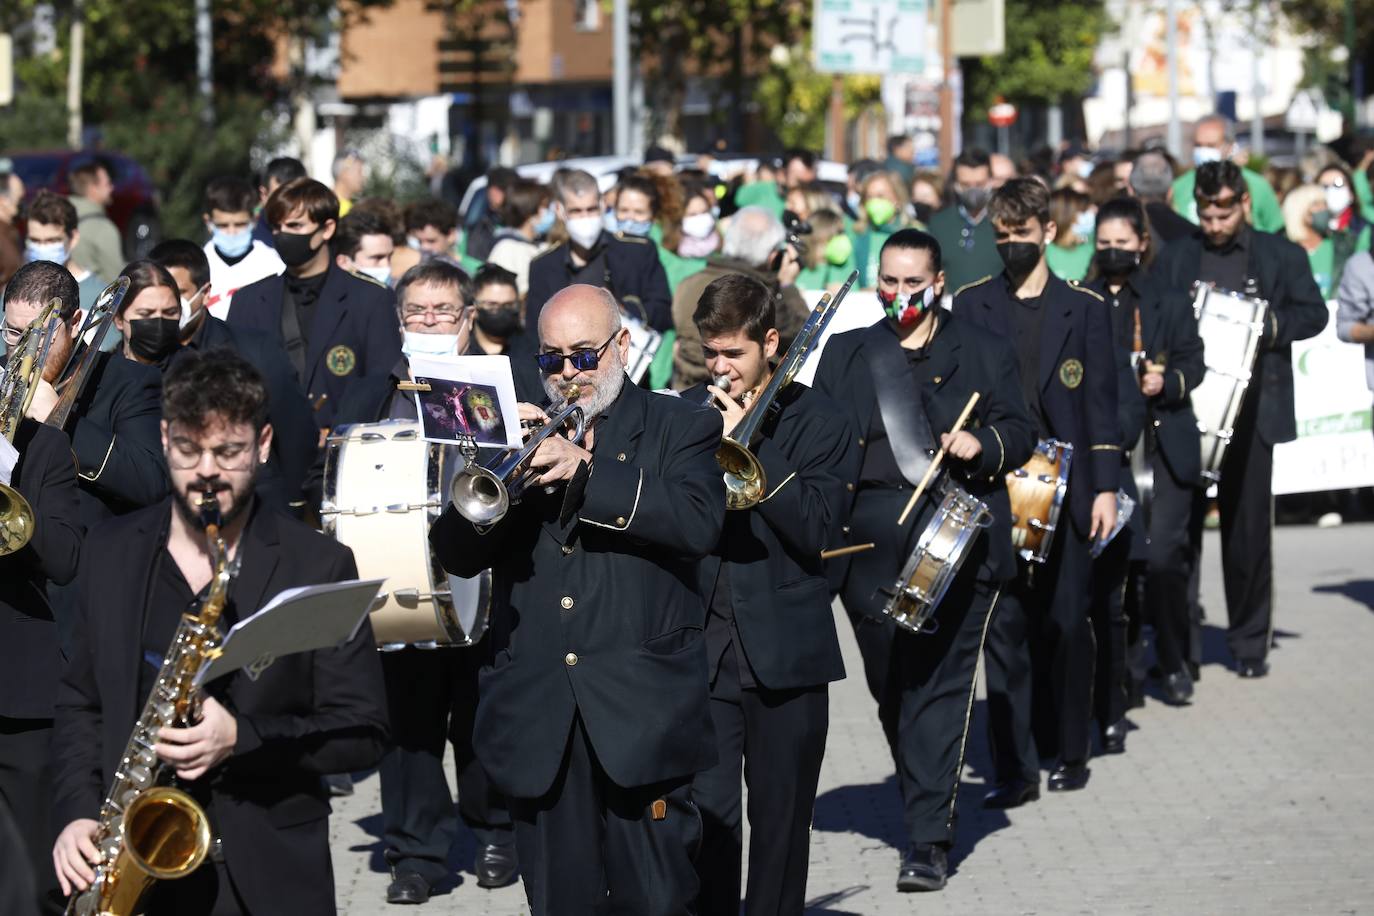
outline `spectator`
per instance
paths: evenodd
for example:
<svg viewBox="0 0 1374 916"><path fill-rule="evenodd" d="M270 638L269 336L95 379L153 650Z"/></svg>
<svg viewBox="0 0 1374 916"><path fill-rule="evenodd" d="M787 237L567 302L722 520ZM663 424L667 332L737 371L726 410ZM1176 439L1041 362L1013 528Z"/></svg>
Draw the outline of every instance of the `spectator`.
<svg viewBox="0 0 1374 916"><path fill-rule="evenodd" d="M266 277L280 275L286 267L272 246L252 238L253 210L256 195L249 181L233 177L222 177L211 180L207 185L202 217L212 238L203 246L209 264L212 289L206 303L212 314L222 320L228 317L234 293L239 289Z"/></svg>
<svg viewBox="0 0 1374 916"><path fill-rule="evenodd" d="M305 167L299 160L292 157L279 157L271 160L263 170L258 188L257 213L258 217L254 225L254 239L272 247L272 231L267 222L264 210L267 199L277 188L288 182L307 175Z"/></svg>
<svg viewBox="0 0 1374 916"><path fill-rule="evenodd" d="M1214 114L1201 119L1195 124L1193 140L1193 158L1195 167L1207 162L1231 159L1236 154L1234 124L1225 116ZM1260 174L1242 167L1242 172L1251 198L1250 222L1257 228L1267 232L1280 232L1284 230L1285 220L1274 191ZM1176 178L1173 186L1172 203L1176 211L1193 223L1197 223L1197 207L1194 195L1196 172L1195 168Z"/></svg>
<svg viewBox="0 0 1374 916"><path fill-rule="evenodd" d="M542 248L542 240L552 228L555 220L548 189L533 180L521 178L512 183L506 192L500 218L502 228L498 229L486 262L505 268L514 275L520 296L525 297L529 286L529 264Z"/></svg>
<svg viewBox="0 0 1374 916"><path fill-rule="evenodd" d="M1314 227L1331 242L1330 282L1323 290L1327 298L1338 288L1345 265L1355 252L1371 250L1371 224L1357 197L1357 187L1350 172L1342 165L1333 163L1322 169L1317 176L1317 183L1323 191L1325 208L1314 216Z"/></svg>
<svg viewBox="0 0 1374 916"><path fill-rule="evenodd" d="M1282 209L1285 221L1285 232L1289 240L1295 242L1306 252L1313 277L1324 298L1329 298L1335 286L1333 282L1333 240L1324 237L1317 223L1327 221L1325 197L1320 185L1306 184L1293 189L1284 199Z"/></svg>
<svg viewBox="0 0 1374 916"><path fill-rule="evenodd" d="M785 197L786 207L785 212L789 211L802 220L809 220L813 213L822 209L833 209L835 205L831 197L818 182L807 182L790 189Z"/></svg>
<svg viewBox="0 0 1374 916"><path fill-rule="evenodd" d="M672 314L679 344L674 359L673 386L680 389L708 380L708 374L693 316L702 292L715 279L733 273L748 274L766 283L775 300L781 351L785 351L810 312L795 283L801 269L796 250L786 244L785 230L778 218L761 205L738 210L727 229L720 254L709 256L705 269L685 279L673 297Z"/></svg>
<svg viewBox="0 0 1374 916"><path fill-rule="evenodd" d="M480 266L480 262L459 251L458 213L455 207L443 200L432 198L413 202L405 209L405 229L408 239L413 239L422 259L438 257L446 260L461 268L470 275Z"/></svg>
<svg viewBox="0 0 1374 916"><path fill-rule="evenodd" d="M760 170L760 180L741 187L735 196L736 205L741 208L754 205L763 206L780 219L785 206L786 195L793 187L815 181L817 177L817 158L812 152L800 149L788 149L782 160L782 170L772 179L764 179L762 166Z"/></svg>
<svg viewBox="0 0 1374 916"><path fill-rule="evenodd" d="M809 221L812 231L805 241L806 249L801 258L803 267L795 283L799 289L807 291L833 290L838 288L854 268L852 239L845 230L844 217L836 211L831 209L820 209L811 214Z"/></svg>
<svg viewBox="0 0 1374 916"><path fill-rule="evenodd" d="M23 247L19 231L16 224L19 210L25 192L22 180L10 170L11 162L7 159L0 159L0 290L24 262Z"/></svg>
<svg viewBox="0 0 1374 916"><path fill-rule="evenodd" d="M706 258L720 247L721 239L718 230L718 219L719 209L714 191L708 184L697 182L684 182L685 201L681 240L676 252L685 259L699 260L704 268Z"/></svg>
<svg viewBox="0 0 1374 916"><path fill-rule="evenodd" d="M999 188L1009 180L1020 176L1020 171L1010 157L1000 153L990 153L989 158L989 165L991 173L990 189L995 190Z"/></svg>
<svg viewBox="0 0 1374 916"><path fill-rule="evenodd" d="M80 292L80 309L88 311L107 284L107 280L97 275L71 256L80 239L76 209L70 201L49 191L43 190L36 194L29 206L27 225L27 238L24 257L25 262L44 260L64 265L77 281ZM107 344L114 335L107 335Z"/></svg>
<svg viewBox="0 0 1374 916"><path fill-rule="evenodd" d="M992 193L993 180L990 157L986 151L973 148L964 150L955 160L948 189L953 203L935 214L930 221L929 231L939 241L946 275L946 287L952 294L968 283L1000 273L1003 267L992 228L986 218L986 209Z"/></svg>
<svg viewBox="0 0 1374 916"><path fill-rule="evenodd" d="M69 181L73 194L68 197L77 210L80 241L72 252L79 262L102 277L118 277L125 262L120 232L115 224L105 213L113 197L114 186L109 169L101 160L88 160L70 172Z"/></svg>
<svg viewBox="0 0 1374 916"><path fill-rule="evenodd" d="M1173 167L1167 154L1158 150L1148 150L1136 156L1128 185L1129 192L1141 200L1144 205L1150 225L1150 234L1158 250L1170 242L1190 235L1194 229L1194 225L1177 213L1170 205L1174 175Z"/></svg>
<svg viewBox="0 0 1374 916"><path fill-rule="evenodd" d="M943 199L944 181L938 172L926 170L916 173L911 183L911 197L910 213L913 219L923 228L929 225L934 215L940 209Z"/></svg>
<svg viewBox="0 0 1374 916"><path fill-rule="evenodd" d="M1046 261L1051 271L1062 280L1080 281L1085 277L1092 262L1094 250L1094 227L1097 209L1087 195L1066 187L1052 192L1050 199L1050 220L1056 227L1056 233L1046 248Z"/></svg>
<svg viewBox="0 0 1374 916"><path fill-rule="evenodd" d="M335 261L340 268L353 274L367 277L385 287L390 287L392 278L391 259L395 246L390 226L376 210L355 205L347 217L342 218L332 243Z"/></svg>
<svg viewBox="0 0 1374 916"><path fill-rule="evenodd" d="M464 264L471 263L474 267L487 259L494 244L497 230L501 227L500 218L510 189L520 177L514 170L503 167L495 167L488 172L485 194L476 201L466 219L466 231L459 252L466 257Z"/></svg>
<svg viewBox="0 0 1374 916"><path fill-rule="evenodd" d="M637 173L622 180L617 189L617 200L614 212L618 231L631 235L644 235L647 219L647 237L656 244L670 292L674 291L682 280L704 267L704 260L683 258L676 252L682 241L682 221L684 213L683 188L675 177Z"/></svg>
<svg viewBox="0 0 1374 916"><path fill-rule="evenodd" d="M878 171L869 175L860 186L861 211L852 228L854 252L854 263L860 273L857 287L868 288L876 286L880 251L887 238L906 224L902 209L910 195L900 177L888 171Z"/></svg>
<svg viewBox="0 0 1374 916"><path fill-rule="evenodd" d="M1118 161L1105 158L1094 167L1087 180L1088 190L1087 194L1094 209L1125 192L1126 182L1117 170Z"/></svg>
<svg viewBox="0 0 1374 916"><path fill-rule="evenodd" d="M655 143L646 150L644 157L643 171L649 174L662 177L669 177L674 174L675 158L671 151Z"/></svg>
<svg viewBox="0 0 1374 916"><path fill-rule="evenodd" d="M885 170L900 176L902 185L909 187L914 177L915 171L915 142L909 135L893 135L887 139L887 158L883 165Z"/></svg>
<svg viewBox="0 0 1374 916"><path fill-rule="evenodd" d="M333 190L339 201L339 212L340 218L347 216L352 207L354 199L361 195L366 183L366 165L361 153L354 149L346 149L334 157L331 169L333 180Z"/></svg>
<svg viewBox="0 0 1374 916"><path fill-rule="evenodd" d="M1374 393L1374 259L1368 251L1355 253L1346 266L1337 292L1338 308L1336 322L1337 335L1342 341L1363 345L1365 357L1367 387Z"/></svg>

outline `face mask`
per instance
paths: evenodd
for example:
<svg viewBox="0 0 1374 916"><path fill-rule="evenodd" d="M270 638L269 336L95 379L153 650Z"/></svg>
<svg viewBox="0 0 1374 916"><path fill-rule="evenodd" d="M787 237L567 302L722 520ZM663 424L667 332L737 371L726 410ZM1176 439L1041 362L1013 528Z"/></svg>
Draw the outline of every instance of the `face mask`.
<svg viewBox="0 0 1374 916"><path fill-rule="evenodd" d="M565 225L572 241L581 248L588 249L594 245L603 231L603 224L601 218L596 216L586 216L566 220Z"/></svg>
<svg viewBox="0 0 1374 916"><path fill-rule="evenodd" d="M520 314L517 308L505 308L497 309L479 308L476 314L475 323L483 332L493 337L505 339L520 329Z"/></svg>
<svg viewBox="0 0 1374 916"><path fill-rule="evenodd" d="M546 207L540 214L533 228L533 231L536 237L543 237L547 235L552 228L555 222L555 215L551 207Z"/></svg>
<svg viewBox="0 0 1374 916"><path fill-rule="evenodd" d="M1015 278L1024 278L1035 268L1039 261L1042 253L1039 245L1029 242L1008 242L996 244L997 251L1010 275Z"/></svg>
<svg viewBox="0 0 1374 916"><path fill-rule="evenodd" d="M626 219L622 220L618 220L618 231L626 235L640 237L647 237L652 227L652 222L647 220L633 220Z"/></svg>
<svg viewBox="0 0 1374 916"><path fill-rule="evenodd" d="M960 204L968 214L976 214L981 212L987 205L990 199L991 191L983 187L971 187L960 189L957 196Z"/></svg>
<svg viewBox="0 0 1374 916"><path fill-rule="evenodd" d="M1110 277L1127 275L1140 264L1140 253L1114 247L1096 249L1094 257L1099 273Z"/></svg>
<svg viewBox="0 0 1374 916"><path fill-rule="evenodd" d="M181 306L181 315L178 323L180 329L184 329L190 322L193 316L192 299L184 298L180 298Z"/></svg>
<svg viewBox="0 0 1374 916"><path fill-rule="evenodd" d="M915 219L922 224L928 224L935 211L932 205L925 203L914 203L912 206L912 212Z"/></svg>
<svg viewBox="0 0 1374 916"><path fill-rule="evenodd" d="M26 243L25 250L25 260L30 263L36 261L49 261L61 265L65 265L69 258L69 253L65 243L60 241L40 244L31 242Z"/></svg>
<svg viewBox="0 0 1374 916"><path fill-rule="evenodd" d="M407 235L406 242L407 247L413 250L419 251L421 248L421 244L419 239L412 235Z"/></svg>
<svg viewBox="0 0 1374 916"><path fill-rule="evenodd" d="M883 198L873 198L866 201L864 205L864 210L873 225L880 226L887 224L895 215L896 207L891 201Z"/></svg>
<svg viewBox="0 0 1374 916"><path fill-rule="evenodd" d="M176 319L155 318L129 320L130 336L129 345L132 352L140 358L154 363L159 362L175 350L179 344L180 321Z"/></svg>
<svg viewBox="0 0 1374 916"><path fill-rule="evenodd" d="M838 266L842 266L849 261L853 253L853 246L852 242L847 234L840 233L830 239L825 248L824 255L828 263Z"/></svg>
<svg viewBox="0 0 1374 916"><path fill-rule="evenodd" d="M682 221L682 229L684 234L694 238L705 239L715 230L715 220L709 212L703 212L684 217Z"/></svg>
<svg viewBox="0 0 1374 916"><path fill-rule="evenodd" d="M710 212L713 222L718 221L721 215L721 210L719 205L713 205Z"/></svg>
<svg viewBox="0 0 1374 916"><path fill-rule="evenodd" d="M1313 230L1323 237L1328 236L1333 230L1333 213L1328 210L1318 210L1313 213L1310 219Z"/></svg>
<svg viewBox="0 0 1374 916"><path fill-rule="evenodd" d="M922 315L931 307L935 299L935 291L933 285L911 295L904 304L900 303L896 294L886 294L879 289L877 295L887 317L896 320L901 326L908 326L919 321Z"/></svg>
<svg viewBox="0 0 1374 916"><path fill-rule="evenodd" d="M246 228L236 234L211 226L213 246L226 258L236 258L245 255L252 246L252 228Z"/></svg>
<svg viewBox="0 0 1374 916"><path fill-rule="evenodd" d="M450 356L456 353L458 338L457 334L435 334L415 332L406 330L404 334L402 352L409 357L442 356Z"/></svg>
<svg viewBox="0 0 1374 916"><path fill-rule="evenodd" d="M286 267L298 267L308 262L320 250L320 246L311 245L314 233L292 233L281 231L273 231L274 246Z"/></svg>
<svg viewBox="0 0 1374 916"><path fill-rule="evenodd" d="M357 267L358 272L371 278L386 286L390 285L392 274L390 266L379 266L377 267Z"/></svg>
<svg viewBox="0 0 1374 916"><path fill-rule="evenodd" d="M846 193L846 203L850 211L854 213L858 213L862 207L862 202L861 195L856 191L851 191Z"/></svg>
<svg viewBox="0 0 1374 916"><path fill-rule="evenodd" d="M1085 241L1091 238L1095 232L1095 223L1096 219L1095 214L1091 211L1083 211L1076 216L1072 226L1072 233Z"/></svg>
<svg viewBox="0 0 1374 916"><path fill-rule="evenodd" d="M1352 194L1349 188L1342 185L1333 185L1325 188L1325 197L1327 208L1331 214L1338 215L1342 214L1350 207L1353 202Z"/></svg>
<svg viewBox="0 0 1374 916"><path fill-rule="evenodd" d="M1193 150L1193 159L1195 167L1214 162L1219 162L1223 158L1219 149L1211 147L1207 147L1195 146Z"/></svg>
<svg viewBox="0 0 1374 916"><path fill-rule="evenodd" d="M613 211L607 211L602 214L601 224L605 230L612 233L618 231L619 225L618 219Z"/></svg>

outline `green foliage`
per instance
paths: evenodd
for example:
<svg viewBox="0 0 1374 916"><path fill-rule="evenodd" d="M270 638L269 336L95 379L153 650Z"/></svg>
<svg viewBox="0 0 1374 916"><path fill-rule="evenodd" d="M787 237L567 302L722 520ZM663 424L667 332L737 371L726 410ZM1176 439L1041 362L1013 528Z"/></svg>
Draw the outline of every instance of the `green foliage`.
<svg viewBox="0 0 1374 916"><path fill-rule="evenodd" d="M784 65L773 63L757 82L755 97L759 105L760 115L786 147L794 146L816 150L824 147L833 78L831 74L817 72L812 68L809 39L802 48L789 54ZM863 109L881 100L881 78L874 76L845 76L843 82L845 116L847 121L856 118Z"/></svg>
<svg viewBox="0 0 1374 916"><path fill-rule="evenodd" d="M964 62L966 118L981 120L999 95L1014 103L1050 103L1087 92L1094 82L1093 60L1101 34L1111 30L1112 23L1101 0L1006 0L1006 49L1003 55Z"/></svg>
<svg viewBox="0 0 1374 916"><path fill-rule="evenodd" d="M65 146L66 136L66 120L65 109L36 94L23 92L17 93L12 105L0 109L0 151L15 151L25 149L40 149Z"/></svg>

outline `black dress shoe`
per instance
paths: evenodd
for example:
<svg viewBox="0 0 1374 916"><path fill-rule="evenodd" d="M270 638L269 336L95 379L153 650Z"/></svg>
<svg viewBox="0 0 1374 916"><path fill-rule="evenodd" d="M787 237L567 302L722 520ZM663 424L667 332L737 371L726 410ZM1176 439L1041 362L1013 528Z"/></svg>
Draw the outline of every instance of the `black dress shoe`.
<svg viewBox="0 0 1374 916"><path fill-rule="evenodd" d="M354 786L351 774L347 773L328 774L323 777L329 793L332 797L344 797L354 795Z"/></svg>
<svg viewBox="0 0 1374 916"><path fill-rule="evenodd" d="M1193 681L1187 670L1173 672L1165 677L1163 683L1163 690L1166 702L1171 705L1180 706L1189 704L1194 694Z"/></svg>
<svg viewBox="0 0 1374 916"><path fill-rule="evenodd" d="M424 904L429 900L431 889L430 884L421 876L412 872L403 872L395 875L386 892L386 899L389 904Z"/></svg>
<svg viewBox="0 0 1374 916"><path fill-rule="evenodd" d="M1250 679L1261 678L1267 675L1269 671L1269 667L1266 661L1262 659L1241 659L1238 664L1238 675L1242 678Z"/></svg>
<svg viewBox="0 0 1374 916"><path fill-rule="evenodd" d="M1127 690L1127 708L1132 709L1143 708L1145 704L1144 686L1141 682L1133 680Z"/></svg>
<svg viewBox="0 0 1374 916"><path fill-rule="evenodd" d="M1102 745L1104 754L1120 754L1125 752L1125 745L1127 729L1127 722L1123 719L1106 726L1102 734Z"/></svg>
<svg viewBox="0 0 1374 916"><path fill-rule="evenodd" d="M946 885L948 869L947 852L943 846L936 844L913 844L908 850L901 865L897 882L897 891L902 892L933 891L942 889Z"/></svg>
<svg viewBox="0 0 1374 916"><path fill-rule="evenodd" d="M1018 779L1007 783L997 785L985 795L983 803L984 808L1002 810L1016 808L1023 804L1038 800L1040 796L1040 792L1038 782L1029 782Z"/></svg>
<svg viewBox="0 0 1374 916"><path fill-rule="evenodd" d="M1198 663L1190 661L1186 665L1189 674L1194 683L1200 681L1201 669Z"/></svg>
<svg viewBox="0 0 1374 916"><path fill-rule="evenodd" d="M498 888L507 886L516 880L518 871L518 861L515 846L511 845L483 845L478 848L474 866L478 886L484 888Z"/></svg>
<svg viewBox="0 0 1374 916"><path fill-rule="evenodd" d="M1047 780L1047 790L1053 792L1073 791L1083 789L1087 784L1090 774L1090 770L1086 763L1064 763L1060 762L1053 770Z"/></svg>

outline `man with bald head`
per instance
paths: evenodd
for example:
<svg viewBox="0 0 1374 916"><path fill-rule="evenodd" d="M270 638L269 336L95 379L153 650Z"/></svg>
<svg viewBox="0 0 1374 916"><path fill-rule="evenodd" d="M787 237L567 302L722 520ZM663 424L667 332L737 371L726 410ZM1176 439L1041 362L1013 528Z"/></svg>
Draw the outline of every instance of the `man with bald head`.
<svg viewBox="0 0 1374 916"><path fill-rule="evenodd" d="M689 796L691 776L716 762L708 703L704 603L697 584L697 562L715 547L724 525L725 488L714 454L722 436L721 414L692 402L645 391L625 381L629 339L614 298L605 289L578 284L556 292L539 313L539 364L554 412L564 399L573 398L586 414L587 432L580 445L556 434L544 440L531 457L533 479L519 502L491 526L476 526L450 506L431 531L431 541L448 572L469 577L490 566L501 605L493 610L473 740L477 756L511 805L522 874L532 913L591 913L605 910L648 915L688 913L698 888L691 855L701 836L700 818ZM547 411L522 403L522 418L542 417Z"/></svg>

